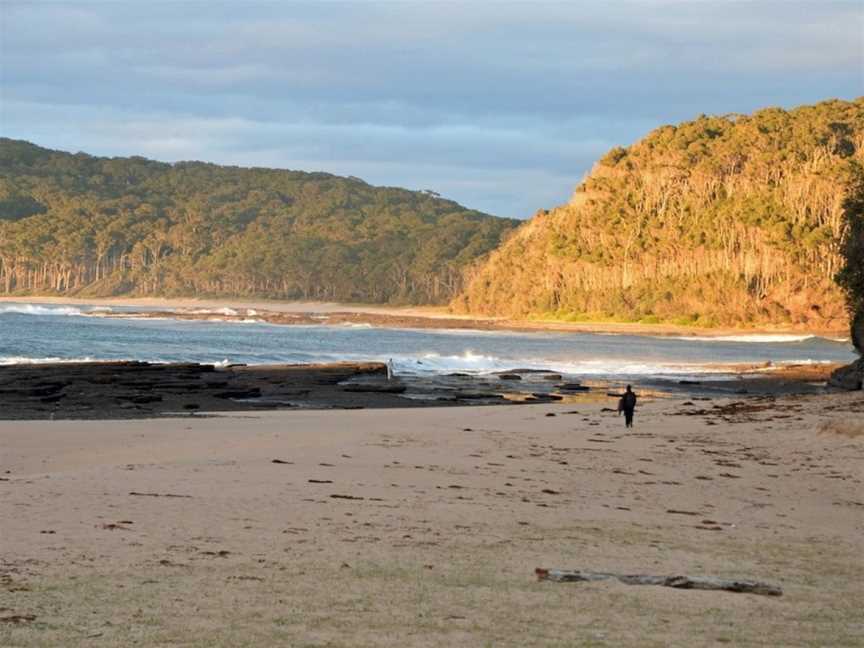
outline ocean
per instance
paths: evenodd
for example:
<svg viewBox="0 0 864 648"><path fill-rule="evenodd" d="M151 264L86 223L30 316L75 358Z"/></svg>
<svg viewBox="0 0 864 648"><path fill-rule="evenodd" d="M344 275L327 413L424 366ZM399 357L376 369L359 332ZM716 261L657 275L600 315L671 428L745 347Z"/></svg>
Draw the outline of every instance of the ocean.
<svg viewBox="0 0 864 648"><path fill-rule="evenodd" d="M804 335L747 335L724 337L681 337L555 332L518 332L430 329L401 329L354 325L285 326L252 321L211 321L129 317L141 307L68 306L51 304L7 302L0 304L0 364L95 360L140 360L156 362L195 362L221 364L313 363L349 360L392 361L396 372L417 375L459 372L479 375L516 368L546 369L579 378L620 379L645 377L681 379L713 373L718 379L729 371L721 365L760 363L784 364L848 362L857 357L848 339L833 339ZM231 313L217 309L211 314Z"/></svg>

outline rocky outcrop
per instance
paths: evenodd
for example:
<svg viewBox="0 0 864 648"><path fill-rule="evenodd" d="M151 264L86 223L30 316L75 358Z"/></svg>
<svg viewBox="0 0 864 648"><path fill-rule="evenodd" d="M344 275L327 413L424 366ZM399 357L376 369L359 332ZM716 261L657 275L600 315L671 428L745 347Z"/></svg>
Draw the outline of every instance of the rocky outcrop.
<svg viewBox="0 0 864 648"><path fill-rule="evenodd" d="M340 383L357 378L385 380L387 366L382 363L340 363L313 365L233 365L225 367L193 363L157 364L134 361L0 365L0 419L89 418L133 418L215 411L235 411L297 407L411 406L387 394L363 395L359 397L341 392Z"/></svg>
<svg viewBox="0 0 864 648"><path fill-rule="evenodd" d="M844 367L839 368L833 372L829 380L829 386L852 391L857 390L861 390L864 383L864 358L861 358L853 363Z"/></svg>
<svg viewBox="0 0 864 648"><path fill-rule="evenodd" d="M839 388L849 390L861 390L864 386L864 357L861 358L849 365L840 368L834 371L829 380L829 385ZM864 356L864 312L858 312L853 318L851 329L851 337L852 343L858 352Z"/></svg>

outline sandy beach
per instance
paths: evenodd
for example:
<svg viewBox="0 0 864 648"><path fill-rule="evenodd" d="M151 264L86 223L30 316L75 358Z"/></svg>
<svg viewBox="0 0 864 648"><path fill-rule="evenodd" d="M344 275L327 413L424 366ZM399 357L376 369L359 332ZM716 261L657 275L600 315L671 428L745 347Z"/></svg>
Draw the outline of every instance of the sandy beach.
<svg viewBox="0 0 864 648"><path fill-rule="evenodd" d="M94 298L35 296L0 296L0 303L37 303L71 305L94 305L166 310L181 309L189 311L203 309L253 309L261 314L272 313L278 323L288 323L290 316L321 314L330 316L331 323L348 321L369 323L382 326L425 328L470 328L509 331L549 331L643 335L698 336L718 336L765 334L806 334L849 339L849 321L838 321L836 327L824 330L795 327L754 328L740 329L720 327L711 328L662 324L648 324L633 322L570 322L551 320L513 319L456 314L443 307L424 306L404 307L324 302L293 302L265 300L168 298Z"/></svg>
<svg viewBox="0 0 864 648"><path fill-rule="evenodd" d="M402 410L246 412L156 420L0 422L0 646L714 646L861 646L864 553L864 398L858 394L689 401L656 400L639 409L634 430L599 405L536 405ZM783 587L782 597L601 582L586 584L536 582L534 567L758 579Z"/></svg>
<svg viewBox="0 0 864 648"><path fill-rule="evenodd" d="M864 0L536 1L261 1L0 0L0 648L864 648Z"/></svg>

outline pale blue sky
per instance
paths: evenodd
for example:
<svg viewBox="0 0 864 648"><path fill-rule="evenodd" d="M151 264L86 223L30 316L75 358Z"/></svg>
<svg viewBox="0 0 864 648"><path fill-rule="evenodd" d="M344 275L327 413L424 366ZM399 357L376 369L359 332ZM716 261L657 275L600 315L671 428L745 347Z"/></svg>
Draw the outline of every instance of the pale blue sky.
<svg viewBox="0 0 864 648"><path fill-rule="evenodd" d="M472 208L522 218L565 201L595 160L610 146L631 143L657 126L707 113L747 112L769 105L788 107L834 97L851 99L864 93L864 1L754 2L723 1L469 2L19 2L0 0L0 133L49 147L102 155L140 155L166 161L193 159L250 166L271 166L360 176L371 183L435 190Z"/></svg>

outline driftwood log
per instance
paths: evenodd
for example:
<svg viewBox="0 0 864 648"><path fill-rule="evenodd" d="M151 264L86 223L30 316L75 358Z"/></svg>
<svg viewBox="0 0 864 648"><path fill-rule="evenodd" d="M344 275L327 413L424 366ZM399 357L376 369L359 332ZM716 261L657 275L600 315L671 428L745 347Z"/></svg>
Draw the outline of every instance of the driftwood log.
<svg viewBox="0 0 864 648"><path fill-rule="evenodd" d="M747 593L770 596L782 596L782 588L767 583L749 580L728 580L711 577L695 576L662 576L619 574L578 570L563 570L538 568L534 570L540 581L546 580L556 582L588 582L613 579L628 585L653 585L684 589L719 590L742 593Z"/></svg>

